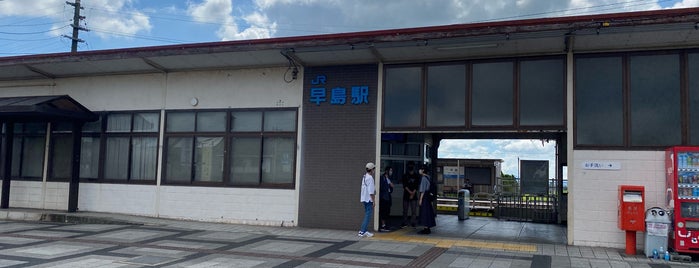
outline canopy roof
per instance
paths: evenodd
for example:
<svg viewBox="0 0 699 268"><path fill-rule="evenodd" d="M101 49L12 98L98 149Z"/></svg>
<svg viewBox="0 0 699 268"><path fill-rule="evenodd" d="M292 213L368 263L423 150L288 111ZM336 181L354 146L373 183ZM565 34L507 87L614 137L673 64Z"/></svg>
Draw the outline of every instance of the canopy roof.
<svg viewBox="0 0 699 268"><path fill-rule="evenodd" d="M57 96L38 96L8 97L0 98L0 121L24 122L39 121L94 121L98 119L98 116L67 95L59 95Z"/></svg>

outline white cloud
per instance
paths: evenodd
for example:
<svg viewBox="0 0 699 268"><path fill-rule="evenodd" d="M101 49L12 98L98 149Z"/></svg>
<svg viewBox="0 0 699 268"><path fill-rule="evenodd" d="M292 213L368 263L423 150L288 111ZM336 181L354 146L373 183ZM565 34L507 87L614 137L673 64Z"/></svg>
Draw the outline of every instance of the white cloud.
<svg viewBox="0 0 699 268"><path fill-rule="evenodd" d="M87 16L85 23L92 33L103 39L117 37L141 35L158 39L183 39L198 38L191 41L209 41L214 32L207 35L203 32L211 30L191 22L213 25L216 38L220 40L233 40L348 32L418 27L502 20L525 19L540 17L553 17L657 9L662 7L682 8L699 6L699 0L616 1L612 0L439 0L432 1L414 0L356 0L352 1L334 0L197 0L175 1L113 0L85 0L81 2L85 9L83 14ZM63 0L0 0L0 18L16 17L54 21L53 29L62 28L51 33L55 36L69 33L73 9ZM183 36L182 28L189 30L203 30L196 34ZM138 45L110 42L111 48ZM148 36L152 31L158 36Z"/></svg>
<svg viewBox="0 0 699 268"><path fill-rule="evenodd" d="M553 178L555 174L555 142L552 141L547 143L540 140L478 140L443 140L440 144L438 155L439 158L454 158L477 159L501 159L504 161L502 165L502 172L506 174L512 174L519 177L519 160L549 160L549 172Z"/></svg>
<svg viewBox="0 0 699 268"><path fill-rule="evenodd" d="M132 6L132 0L92 0L85 5L83 2L88 14L85 16L89 18L88 29L92 28L96 29L95 33L99 36L103 38L118 36L130 35L134 35L145 32L149 32L152 28L149 16L144 13L137 10Z"/></svg>
<svg viewBox="0 0 699 268"><path fill-rule="evenodd" d="M5 0L0 2L0 15L38 17L45 16L55 18L63 16L64 9L70 7L66 5L65 1L59 0Z"/></svg>
<svg viewBox="0 0 699 268"><path fill-rule="evenodd" d="M673 8L683 8L698 7L699 5L699 0L684 0L680 2L673 5Z"/></svg>
<svg viewBox="0 0 699 268"><path fill-rule="evenodd" d="M223 23L227 24L233 21L233 18L231 14L233 8L231 0L204 0L203 2L199 3L190 2L188 8L188 13L194 20L198 22L211 23Z"/></svg>
<svg viewBox="0 0 699 268"><path fill-rule="evenodd" d="M383 29L403 28L511 19L526 19L540 17L551 17L605 13L614 13L631 11L660 9L660 5L655 1L578 0L551 1L547 0L443 0L433 1L411 0L385 0L381 1L367 0L346 1L332 0L253 0L257 10L270 19L270 23L278 23L278 36L285 36L327 33L350 32ZM699 0L684 0L678 7L696 6Z"/></svg>
<svg viewBox="0 0 699 268"><path fill-rule="evenodd" d="M236 22L236 18L233 14L233 4L232 0L205 0L199 3L190 2L188 8L187 13L197 22L218 24L221 25L215 34L223 41L267 38L271 37L276 27L276 23L270 22L264 14L257 12L252 12L241 19L249 26L241 31L239 24Z"/></svg>
<svg viewBox="0 0 699 268"><path fill-rule="evenodd" d="M82 22L87 22L90 28L94 25L95 33L99 36L104 38L114 33L121 35L132 35L141 32L148 32L151 28L149 17L132 6L132 0L92 0L82 2L82 14L87 18ZM54 21L53 29L65 28L72 23L74 7L67 4L66 1L56 0L5 0L0 2L0 16L13 16L43 18ZM63 34L70 33L71 29L69 28L64 31L54 31L49 34L56 36Z"/></svg>

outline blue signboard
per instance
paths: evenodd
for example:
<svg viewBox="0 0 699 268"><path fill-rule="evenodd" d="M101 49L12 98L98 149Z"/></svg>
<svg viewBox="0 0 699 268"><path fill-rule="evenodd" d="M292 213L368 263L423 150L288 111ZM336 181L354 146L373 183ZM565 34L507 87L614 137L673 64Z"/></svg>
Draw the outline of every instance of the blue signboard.
<svg viewBox="0 0 699 268"><path fill-rule="evenodd" d="M325 102L328 102L328 91L326 87L327 79L326 75L319 75L310 81L313 86L310 89L310 94L309 101L318 105ZM369 87L365 85L360 85L358 86L350 86L349 96L350 98L349 102L354 105L368 104ZM329 103L332 105L345 105L347 102L348 92L346 87L337 86L330 89Z"/></svg>

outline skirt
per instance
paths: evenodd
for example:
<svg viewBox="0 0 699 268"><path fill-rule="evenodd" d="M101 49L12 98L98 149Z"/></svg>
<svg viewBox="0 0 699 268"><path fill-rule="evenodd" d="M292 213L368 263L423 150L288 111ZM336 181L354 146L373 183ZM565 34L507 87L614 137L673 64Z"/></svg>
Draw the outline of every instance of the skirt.
<svg viewBox="0 0 699 268"><path fill-rule="evenodd" d="M435 219L436 215L434 209L431 202L423 202L420 206L419 222L422 226L430 228L436 226L436 221Z"/></svg>

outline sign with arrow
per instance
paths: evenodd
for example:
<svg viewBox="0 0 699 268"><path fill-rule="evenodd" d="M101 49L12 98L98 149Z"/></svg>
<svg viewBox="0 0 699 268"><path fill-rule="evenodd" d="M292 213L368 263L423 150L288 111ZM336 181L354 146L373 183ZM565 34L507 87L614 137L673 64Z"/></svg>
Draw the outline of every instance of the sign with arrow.
<svg viewBox="0 0 699 268"><path fill-rule="evenodd" d="M604 170L619 170L621 169L621 165L619 162L603 161L585 161L581 164L583 169Z"/></svg>

